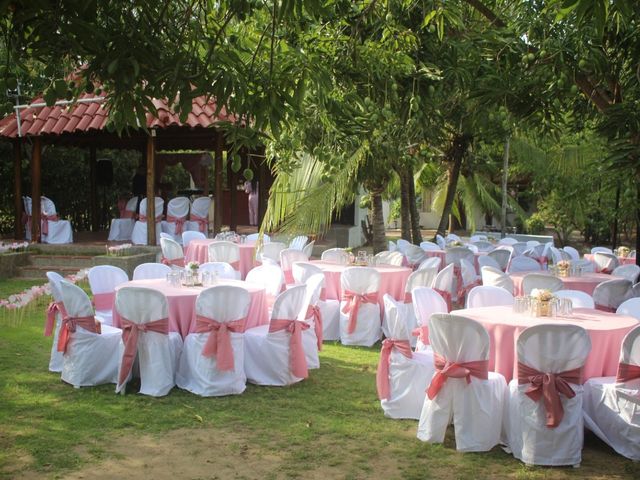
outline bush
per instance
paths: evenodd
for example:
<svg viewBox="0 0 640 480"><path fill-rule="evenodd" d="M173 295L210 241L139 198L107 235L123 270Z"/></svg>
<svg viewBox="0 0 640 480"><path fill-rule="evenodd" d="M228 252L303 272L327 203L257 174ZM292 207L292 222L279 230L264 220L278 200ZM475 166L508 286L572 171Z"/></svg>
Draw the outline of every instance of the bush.
<svg viewBox="0 0 640 480"><path fill-rule="evenodd" d="M531 235L539 235L544 233L545 229L545 223L542 218L540 214L534 213L525 221L526 232Z"/></svg>

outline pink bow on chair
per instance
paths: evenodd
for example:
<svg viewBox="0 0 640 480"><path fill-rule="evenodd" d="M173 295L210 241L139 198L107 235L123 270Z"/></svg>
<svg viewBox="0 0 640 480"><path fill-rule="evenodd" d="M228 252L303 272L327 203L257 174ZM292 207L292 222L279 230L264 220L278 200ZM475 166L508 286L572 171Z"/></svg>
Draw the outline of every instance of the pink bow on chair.
<svg viewBox="0 0 640 480"><path fill-rule="evenodd" d="M269 329L269 333L285 330L291 333L290 338L290 350L289 354L290 368L293 375L300 378L308 378L308 368L303 346L302 341L302 331L310 328L309 324L297 320L281 319L271 319Z"/></svg>
<svg viewBox="0 0 640 480"><path fill-rule="evenodd" d="M51 336L55 325L55 317L56 313L60 313L61 317L66 317L67 315L63 302L51 302L48 306L46 310L46 318L45 325L44 336Z"/></svg>
<svg viewBox="0 0 640 480"><path fill-rule="evenodd" d="M50 215L42 214L41 217L41 225L42 235L48 235L49 231L48 221L58 221L59 219L57 214Z"/></svg>
<svg viewBox="0 0 640 480"><path fill-rule="evenodd" d="M81 327L91 332L99 334L101 333L100 324L92 314L91 316L79 317L71 317L67 316L63 318L61 328L59 334L57 347L57 351L66 353L68 348L68 343L70 339L70 334L76 331L76 327Z"/></svg>
<svg viewBox="0 0 640 480"><path fill-rule="evenodd" d="M426 325L422 325L412 330L411 335L416 337L420 340L423 345L429 345L429 333L428 326Z"/></svg>
<svg viewBox="0 0 640 480"><path fill-rule="evenodd" d="M171 215L167 215L166 220L171 223L175 223L175 234L178 235L182 234L186 217L176 217Z"/></svg>
<svg viewBox="0 0 640 480"><path fill-rule="evenodd" d="M208 219L205 217L201 217L192 213L190 215L190 221L196 222L198 223L198 227L200 232L206 233L208 224Z"/></svg>
<svg viewBox="0 0 640 480"><path fill-rule="evenodd" d="M384 400L388 399L390 395L389 378L389 374L390 358L391 352L394 348L407 358L412 359L412 353L409 341L403 340L385 339L382 344L381 353L376 374L376 383L379 400Z"/></svg>
<svg viewBox="0 0 640 480"><path fill-rule="evenodd" d="M317 343L318 351L322 351L323 335L323 325L322 314L320 308L316 305L309 305L305 317L305 319L313 318L314 322L314 329L317 339Z"/></svg>
<svg viewBox="0 0 640 480"><path fill-rule="evenodd" d="M219 322L211 318L197 315L195 333L205 333L210 332L202 351L203 357L216 357L218 371L233 371L235 367L233 350L231 341L230 332L241 333L245 332L245 318L240 319L228 322Z"/></svg>
<svg viewBox="0 0 640 480"><path fill-rule="evenodd" d="M426 392L430 400L434 399L449 378L465 378L468 385L471 381L471 376L484 380L488 379L488 360L471 361L462 363L450 362L440 355L435 352L434 356L436 372Z"/></svg>
<svg viewBox="0 0 640 480"><path fill-rule="evenodd" d="M138 221L145 223L147 220L147 216L142 214L140 214L138 219L140 220ZM159 223L160 222L162 218L162 214L161 214L155 217L155 223Z"/></svg>
<svg viewBox="0 0 640 480"><path fill-rule="evenodd" d="M162 263L168 266L175 266L184 267L185 265L185 261L184 257L182 257L174 259L167 259L166 257L162 257L161 262Z"/></svg>
<svg viewBox="0 0 640 480"><path fill-rule="evenodd" d="M441 297L445 300L447 307L447 312L451 312L451 301L452 303L451 297L451 293L445 290L442 290L435 288L434 289L437 293L441 295Z"/></svg>
<svg viewBox="0 0 640 480"><path fill-rule="evenodd" d="M347 333L352 334L355 330L357 322L359 308L361 303L369 303L374 304L378 303L378 292L362 294L347 290L344 290L342 297L343 301L347 302L342 309L342 312L346 314L349 313L349 320L347 329Z"/></svg>
<svg viewBox="0 0 640 480"><path fill-rule="evenodd" d="M636 365L622 363L619 363L616 378L616 382L621 383L628 382L636 379L640 379L640 366Z"/></svg>

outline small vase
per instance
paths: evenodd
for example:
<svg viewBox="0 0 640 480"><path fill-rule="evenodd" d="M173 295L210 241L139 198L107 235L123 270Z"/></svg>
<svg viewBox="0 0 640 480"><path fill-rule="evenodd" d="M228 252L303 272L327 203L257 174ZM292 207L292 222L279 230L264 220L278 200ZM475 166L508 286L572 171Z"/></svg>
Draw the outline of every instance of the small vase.
<svg viewBox="0 0 640 480"><path fill-rule="evenodd" d="M542 316L547 317L551 316L551 302L549 301L538 301L537 304L537 310L538 316Z"/></svg>

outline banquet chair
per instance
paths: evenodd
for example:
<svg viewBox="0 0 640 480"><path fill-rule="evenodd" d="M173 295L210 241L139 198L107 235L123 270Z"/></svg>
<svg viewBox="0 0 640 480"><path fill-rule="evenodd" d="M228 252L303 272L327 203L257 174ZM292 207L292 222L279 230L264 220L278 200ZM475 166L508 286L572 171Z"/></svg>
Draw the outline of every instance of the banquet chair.
<svg viewBox="0 0 640 480"><path fill-rule="evenodd" d="M482 255L478 257L478 264L480 269L484 266L488 266L496 269L502 271L499 263L493 258L487 255Z"/></svg>
<svg viewBox="0 0 640 480"><path fill-rule="evenodd" d="M556 264L562 261L571 261L571 255L565 251L552 246L548 247L548 257L550 257L552 262Z"/></svg>
<svg viewBox="0 0 640 480"><path fill-rule="evenodd" d="M438 272L431 287L440 294L444 300L447 306L447 312L451 311L452 292L454 276L454 264L450 264Z"/></svg>
<svg viewBox="0 0 640 480"><path fill-rule="evenodd" d="M324 319L319 306L321 292L324 287L325 277L323 273L318 273L307 278L304 284L306 289L302 310L298 320L303 321L310 327L302 331L302 336L303 347L308 370L320 368L319 353L322 349L323 335L322 337Z"/></svg>
<svg viewBox="0 0 640 480"><path fill-rule="evenodd" d="M282 269L284 275L285 283L289 285L294 283L292 272L292 267L295 262L306 262L310 259L303 251L291 248L287 248L280 251L280 265Z"/></svg>
<svg viewBox="0 0 640 480"><path fill-rule="evenodd" d="M315 242L315 240L313 240L305 245L302 250L303 254L306 255L307 259L311 258L313 254L313 250Z"/></svg>
<svg viewBox="0 0 640 480"><path fill-rule="evenodd" d="M526 242L528 247L529 248L533 248L541 244L539 241L535 240L530 240Z"/></svg>
<svg viewBox="0 0 640 480"><path fill-rule="evenodd" d="M236 278L241 279L240 268L240 250L238 245L232 242L226 241L216 241L208 245L208 258L209 262L225 262L231 265L231 266L236 272Z"/></svg>
<svg viewBox="0 0 640 480"><path fill-rule="evenodd" d="M437 244L433 242L429 241L422 241L420 244L420 248L421 248L426 251L429 251L440 250L440 246Z"/></svg>
<svg viewBox="0 0 640 480"><path fill-rule="evenodd" d="M201 273L207 271L215 274L218 279L237 280L237 273L229 263L225 262L207 262L199 265L199 272Z"/></svg>
<svg viewBox="0 0 640 480"><path fill-rule="evenodd" d="M164 232L160 232L160 239L165 238L167 239L174 240L174 239L173 235Z"/></svg>
<svg viewBox="0 0 640 480"><path fill-rule="evenodd" d="M610 248L602 246L594 246L596 247L592 247L590 251L591 254L600 253L604 253L613 254L613 250Z"/></svg>
<svg viewBox="0 0 640 480"><path fill-rule="evenodd" d="M511 260L507 269L507 273L521 272L526 271L540 271L541 269L539 262L532 258L525 256L519 256L511 259Z"/></svg>
<svg viewBox="0 0 640 480"><path fill-rule="evenodd" d="M460 266L460 260L465 259L471 262L473 265L475 261L475 255L470 249L466 247L459 246L457 247L447 247L445 255L445 264L449 265L453 263L458 267Z"/></svg>
<svg viewBox="0 0 640 480"><path fill-rule="evenodd" d="M132 236L133 229L135 221L135 213L138 202L138 197L132 197L127 203L119 219L118 218L112 219L108 236L108 241L130 241Z"/></svg>
<svg viewBox="0 0 640 480"><path fill-rule="evenodd" d="M418 246L411 244L405 246L404 255L406 262L409 267L415 268L423 261L427 258L427 256L424 250Z"/></svg>
<svg viewBox="0 0 640 480"><path fill-rule="evenodd" d="M317 305L322 316L322 338L325 340L340 340L340 304L339 300L333 299L327 299L323 283L318 297ZM310 277L319 274L325 275L320 268L310 263L304 262L294 262L292 269L293 278L296 284L305 284Z"/></svg>
<svg viewBox="0 0 640 480"><path fill-rule="evenodd" d="M571 257L571 260L580 260L580 253L573 247L569 246L565 246L561 249L565 252Z"/></svg>
<svg viewBox="0 0 640 480"><path fill-rule="evenodd" d="M435 237L436 242L439 247L441 250L445 250L446 248L447 243L442 235L438 234L436 234Z"/></svg>
<svg viewBox="0 0 640 480"><path fill-rule="evenodd" d="M147 198L143 198L140 203L139 208L139 216L137 221L135 222L132 233L131 240L133 244L142 245L147 245ZM161 227L160 223L163 215L164 201L161 197L155 197L155 215L156 237L158 244L160 239Z"/></svg>
<svg viewBox="0 0 640 480"><path fill-rule="evenodd" d="M176 372L176 383L178 387L200 396L218 396L240 394L246 389L246 375L244 369L244 333L250 302L250 293L240 286L219 285L205 289L198 295L195 305L196 325L195 330L186 336Z"/></svg>
<svg viewBox="0 0 640 480"><path fill-rule="evenodd" d="M458 235L453 233L449 233L444 239L446 244L449 245L450 243L457 242L461 242L461 238Z"/></svg>
<svg viewBox="0 0 640 480"><path fill-rule="evenodd" d="M71 225L68 220L60 220L57 213L55 205L49 198L42 196L41 199L41 235L42 243L57 244L62 244L73 243L73 234Z"/></svg>
<svg viewBox="0 0 640 480"><path fill-rule="evenodd" d="M260 238L260 233L253 233L246 236L246 241L249 243L253 242L257 242ZM269 235L265 233L263 234L262 235L262 243L265 244L270 243L271 240Z"/></svg>
<svg viewBox="0 0 640 480"><path fill-rule="evenodd" d="M105 324L101 325L95 316L89 297L80 287L63 280L59 284L60 291L66 312L63 318L58 343L58 350L63 352L63 365L61 375L61 379L77 388L84 386L92 386L116 382L119 346L121 342L121 330Z"/></svg>
<svg viewBox="0 0 640 480"><path fill-rule="evenodd" d="M470 236L469 241L471 242L484 241L488 241L488 237L485 235L477 234L475 234Z"/></svg>
<svg viewBox="0 0 640 480"><path fill-rule="evenodd" d="M514 238L510 237L503 237L505 238L501 238L498 242L499 245L506 245L511 246L519 242L518 241L518 240Z"/></svg>
<svg viewBox="0 0 640 480"><path fill-rule="evenodd" d="M381 406L386 417L400 419L419 419L428 383L434 372L434 362L432 352L428 351L413 352L410 345L411 333L403 316L408 310L412 310L412 305L396 302L390 295L385 294L383 298L389 333L387 337L382 343L380 356L376 376L377 391Z"/></svg>
<svg viewBox="0 0 640 480"><path fill-rule="evenodd" d="M206 236L208 233L208 225L209 211L211 204L211 198L207 196L199 197L193 200L190 207L189 221L185 222L186 230L199 231Z"/></svg>
<svg viewBox="0 0 640 480"><path fill-rule="evenodd" d="M183 231L181 236L182 238L182 245L185 252L188 247L189 243L194 240L204 240L207 238L205 234L199 231L188 230Z"/></svg>
<svg viewBox="0 0 640 480"><path fill-rule="evenodd" d="M495 247L491 242L484 240L485 241L480 240L478 241L474 241L470 244L473 245L477 248L479 252L489 252L495 249Z"/></svg>
<svg viewBox="0 0 640 480"><path fill-rule="evenodd" d="M436 269L422 269L411 273L408 278L406 283L404 297L404 304L407 308L402 309L401 316L405 321L408 332L413 332L417 327L417 320L414 312L412 308L412 292L414 288L421 287L431 287L438 273ZM387 316L385 311L382 326L382 330L385 337L390 337L390 331L387 322ZM411 338L411 345L415 347L415 338Z"/></svg>
<svg viewBox="0 0 640 480"><path fill-rule="evenodd" d="M390 240L388 242L388 251L394 252L399 250L398 249L396 243Z"/></svg>
<svg viewBox="0 0 640 480"><path fill-rule="evenodd" d="M480 285L471 289L467 295L466 304L466 308L476 308L496 306L512 306L514 302L514 298L512 294L503 288L495 286L485 285Z"/></svg>
<svg viewBox="0 0 640 480"><path fill-rule="evenodd" d="M470 250L474 253L474 255L479 253L479 248L471 243L468 243L464 245L464 247L469 249Z"/></svg>
<svg viewBox="0 0 640 480"><path fill-rule="evenodd" d="M429 336L434 355L436 371L428 387L420 417L417 436L422 441L442 444L448 424L453 419L456 447L457 451L488 451L499 443L501 433L503 412L506 393L506 382L501 374L488 371L490 342L488 333L481 324L473 320L460 316L438 313L431 316L429 327Z"/></svg>
<svg viewBox="0 0 640 480"><path fill-rule="evenodd" d="M458 286L457 295L457 301L461 302L466 296L471 289L481 284L481 278L476 274L476 270L474 264L466 259L460 259L460 273L461 285Z"/></svg>
<svg viewBox="0 0 640 480"><path fill-rule="evenodd" d="M406 254L406 248L413 244L412 243L402 238L400 238L396 241L397 251L398 251L404 255Z"/></svg>
<svg viewBox="0 0 640 480"><path fill-rule="evenodd" d="M248 272L245 281L251 283L264 287L267 294L272 297L276 297L284 288L284 276L280 267L276 264L263 264L252 269Z"/></svg>
<svg viewBox="0 0 640 480"><path fill-rule="evenodd" d="M572 301L572 308L588 308L592 309L595 308L593 297L587 293L582 291L576 290L566 289L562 289L554 292L554 296L561 298L566 298Z"/></svg>
<svg viewBox="0 0 640 480"><path fill-rule="evenodd" d="M522 279L522 291L524 295L530 295L533 289L544 289L553 292L563 289L564 285L561 279L547 274L539 273L528 273Z"/></svg>
<svg viewBox="0 0 640 480"><path fill-rule="evenodd" d="M612 277L619 277L624 278L630 280L634 284L638 281L638 277L640 274L640 267L634 264L629 264L625 265L621 265L615 268L611 273Z"/></svg>
<svg viewBox="0 0 640 480"><path fill-rule="evenodd" d="M25 240L30 241L32 240L31 227L32 227L31 223L32 217L32 201L31 197L27 196L22 196L23 208L23 216L22 220L24 224L25 232Z"/></svg>
<svg viewBox="0 0 640 480"><path fill-rule="evenodd" d="M257 254L257 258L263 263L269 263L279 265L280 263L280 252L286 248L285 244L281 242L272 242L261 245Z"/></svg>
<svg viewBox="0 0 640 480"><path fill-rule="evenodd" d="M167 395L175 384L175 374L184 343L179 333L169 331L168 322L168 303L166 297L159 291L147 288L124 286L116 294L116 309L121 319L123 345L118 370L116 393L124 393L128 382L132 378L136 364L140 379L140 388L139 393L156 397Z"/></svg>
<svg viewBox="0 0 640 480"><path fill-rule="evenodd" d="M132 280L142 280L161 279L165 279L167 274L171 271L171 267L168 266L161 263L144 263L135 267Z"/></svg>
<svg viewBox="0 0 640 480"><path fill-rule="evenodd" d="M417 326L411 333L412 337L416 337L416 344L414 348L415 351L427 351L432 352L429 342L429 321L433 313L447 313L447 303L443 298L435 289L428 287L417 287L412 290L412 299L413 311L417 322Z"/></svg>
<svg viewBox="0 0 640 480"><path fill-rule="evenodd" d="M487 256L495 260L498 264L500 268L503 272L506 271L510 261L512 253L510 249L504 248L497 248L487 253Z"/></svg>
<svg viewBox="0 0 640 480"><path fill-rule="evenodd" d="M609 377L591 378L584 383L583 406L585 425L619 454L634 461L640 461L640 398L638 394L640 389L640 325L627 333L622 343L617 373L616 377Z"/></svg>
<svg viewBox="0 0 640 480"><path fill-rule="evenodd" d="M583 258L581 259L572 261L571 264L574 268L580 268L581 273L595 273L596 269L595 263L587 259Z"/></svg>
<svg viewBox="0 0 640 480"><path fill-rule="evenodd" d="M161 262L171 267L184 267L185 263L184 250L180 244L171 238L162 237L160 241L162 256Z"/></svg>
<svg viewBox="0 0 640 480"><path fill-rule="evenodd" d="M591 349L591 341L587 331L577 325L547 323L526 328L519 336L516 344L518 367L518 375L509 383L509 397L505 425L507 444L514 457L529 465L541 465L552 466L569 465L578 466L581 461L581 452L583 445L583 421L582 410L583 390L581 378L581 370Z"/></svg>
<svg viewBox="0 0 640 480"><path fill-rule="evenodd" d="M512 254L512 259L517 257L523 255L525 251L529 249L529 248L526 242L518 242L511 245L513 249Z"/></svg>
<svg viewBox="0 0 640 480"><path fill-rule="evenodd" d="M341 273L341 284L342 298L340 306L340 337L342 345L350 345L371 346L381 338L381 315L379 301L380 275L377 270L367 267L348 267Z"/></svg>
<svg viewBox="0 0 640 480"><path fill-rule="evenodd" d="M60 329L65 311L60 288L60 282L64 280L62 276L55 272L50 271L46 273L52 297L52 301L48 306L46 312L46 320L44 334L46 336L53 336L49 364L49 371L58 373L62 371L63 363L63 356L62 352L58 351L57 347Z"/></svg>
<svg viewBox="0 0 640 480"><path fill-rule="evenodd" d="M546 256L548 248L546 245L540 244L539 245L532 247L525 251L523 255L527 257L531 258L535 260L540 264L543 269L546 267L548 260Z"/></svg>
<svg viewBox="0 0 640 480"><path fill-rule="evenodd" d="M377 253L374 257L376 265L381 265L402 266L404 260L404 256L398 251L384 251Z"/></svg>
<svg viewBox="0 0 640 480"><path fill-rule="evenodd" d="M604 311L615 312L618 307L629 297L632 290L632 284L629 280L623 279L614 279L600 283L594 288L592 296L595 304L595 308Z"/></svg>
<svg viewBox="0 0 640 480"><path fill-rule="evenodd" d="M437 273L439 270L442 262L441 258L436 256L437 257L429 257L425 259L418 265L417 270L428 269L435 269Z"/></svg>
<svg viewBox="0 0 640 480"><path fill-rule="evenodd" d="M502 288L508 292L512 294L514 293L514 284L512 279L507 274L503 272L499 269L488 266L481 266L481 272L482 284L487 285L494 286Z"/></svg>
<svg viewBox="0 0 640 480"><path fill-rule="evenodd" d="M321 256L321 260L333 263L340 264L348 264L350 260L350 253L344 249L340 248L332 248L326 250L322 252Z"/></svg>
<svg viewBox="0 0 640 480"><path fill-rule="evenodd" d="M308 377L308 370L302 337L303 331L310 328L309 324L299 319L305 306L306 285L300 285L291 287L278 295L273 306L269 324L245 330L245 372L249 382L260 385L284 386L299 382Z"/></svg>
<svg viewBox="0 0 640 480"><path fill-rule="evenodd" d="M626 315L634 317L640 321L640 298L634 297L635 298L630 298L621 303L616 310L616 314Z"/></svg>
<svg viewBox="0 0 640 480"><path fill-rule="evenodd" d="M127 273L119 267L108 265L99 265L91 268L88 273L88 281L93 297L93 303L96 311L96 315L103 319L103 324L109 325L113 325L113 312L115 297L115 288L129 281Z"/></svg>
<svg viewBox="0 0 640 480"><path fill-rule="evenodd" d="M170 234L175 241L181 244L182 242L182 234L185 230L185 223L187 222L189 213L190 203L189 199L185 197L176 197L168 201L166 219L161 222L161 228L162 232Z"/></svg>
<svg viewBox="0 0 640 480"><path fill-rule="evenodd" d="M308 237L303 235L301 235L294 237L289 243L288 248L290 249L294 249L302 251L302 250L307 243L308 239Z"/></svg>

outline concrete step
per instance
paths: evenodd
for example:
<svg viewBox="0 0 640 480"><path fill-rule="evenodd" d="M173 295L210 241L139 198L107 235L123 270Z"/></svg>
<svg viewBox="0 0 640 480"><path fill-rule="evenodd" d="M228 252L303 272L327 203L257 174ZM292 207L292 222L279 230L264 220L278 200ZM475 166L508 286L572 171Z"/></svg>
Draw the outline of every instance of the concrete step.
<svg viewBox="0 0 640 480"><path fill-rule="evenodd" d="M75 274L84 267L76 267L53 265L55 266L32 266L29 265L20 267L16 271L15 278L38 279L46 279L46 272L51 271L55 271L64 277L70 275Z"/></svg>
<svg viewBox="0 0 640 480"><path fill-rule="evenodd" d="M29 265L35 267L73 267L78 269L83 268L87 268L92 266L92 260L93 256L89 255L29 255Z"/></svg>

